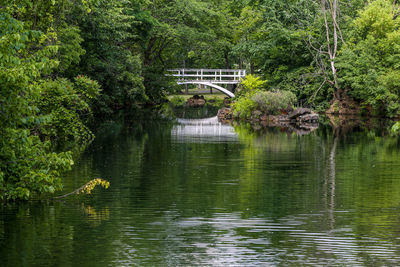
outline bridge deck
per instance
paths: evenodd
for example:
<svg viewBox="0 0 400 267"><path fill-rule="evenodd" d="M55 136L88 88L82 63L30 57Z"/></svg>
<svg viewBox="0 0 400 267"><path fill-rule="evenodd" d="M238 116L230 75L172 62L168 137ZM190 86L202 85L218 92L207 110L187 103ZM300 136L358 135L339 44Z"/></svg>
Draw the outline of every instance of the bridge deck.
<svg viewBox="0 0 400 267"><path fill-rule="evenodd" d="M172 73L167 75L173 76L178 78L177 83L180 84L187 84L197 82L206 82L216 84L235 84L240 83L241 79L245 77L246 71L242 69L172 69L167 71Z"/></svg>
<svg viewBox="0 0 400 267"><path fill-rule="evenodd" d="M198 79L200 80L177 80L177 83L180 84L189 84L204 83L221 84L236 84L240 83L240 80L202 80Z"/></svg>

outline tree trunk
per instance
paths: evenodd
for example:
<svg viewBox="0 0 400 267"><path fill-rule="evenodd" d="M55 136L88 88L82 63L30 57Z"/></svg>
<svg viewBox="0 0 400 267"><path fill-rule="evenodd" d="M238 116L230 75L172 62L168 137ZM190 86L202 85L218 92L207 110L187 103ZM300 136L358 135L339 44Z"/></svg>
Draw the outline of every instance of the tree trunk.
<svg viewBox="0 0 400 267"><path fill-rule="evenodd" d="M225 63L225 67L226 69L230 69L230 65L229 61L228 52L226 52L224 53Z"/></svg>
<svg viewBox="0 0 400 267"><path fill-rule="evenodd" d="M337 0L321 0L321 9L324 20L325 28L326 32L327 50L329 57L331 72L333 79L333 83L335 90L335 98L340 99L338 79L337 78L337 71L335 65L335 61L337 53L338 47L338 33L341 33L339 26L337 22L337 16L338 4ZM328 12L331 19L331 21L328 20ZM342 35L341 37L342 42L344 42Z"/></svg>

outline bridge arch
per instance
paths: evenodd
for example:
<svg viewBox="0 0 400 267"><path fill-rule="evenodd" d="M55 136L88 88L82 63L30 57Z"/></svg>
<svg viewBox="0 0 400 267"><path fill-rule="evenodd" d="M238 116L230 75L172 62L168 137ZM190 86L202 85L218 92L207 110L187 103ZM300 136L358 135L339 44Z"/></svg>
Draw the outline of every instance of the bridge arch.
<svg viewBox="0 0 400 267"><path fill-rule="evenodd" d="M207 86L218 90L232 98L236 96L233 93L222 87L218 85L223 84L239 84L242 78L246 77L246 70L242 69L184 69L173 69L167 70L168 72L165 76L171 76L176 78L178 84L199 84Z"/></svg>
<svg viewBox="0 0 400 267"><path fill-rule="evenodd" d="M196 81L189 81L185 82L180 82L177 84L197 84L204 85L210 87L211 87L218 90L232 98L236 97L235 96L232 92L222 87L217 85L210 82Z"/></svg>

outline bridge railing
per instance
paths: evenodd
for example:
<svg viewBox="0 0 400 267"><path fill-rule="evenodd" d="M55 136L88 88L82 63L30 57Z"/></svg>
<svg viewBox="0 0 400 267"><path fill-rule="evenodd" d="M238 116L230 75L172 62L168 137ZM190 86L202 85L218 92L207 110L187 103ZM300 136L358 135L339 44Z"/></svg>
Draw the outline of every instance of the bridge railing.
<svg viewBox="0 0 400 267"><path fill-rule="evenodd" d="M241 79L246 76L246 70L242 69L171 69L167 71L171 73L167 76L173 76L178 78L178 83L181 82L200 81L223 84L233 84L240 83Z"/></svg>

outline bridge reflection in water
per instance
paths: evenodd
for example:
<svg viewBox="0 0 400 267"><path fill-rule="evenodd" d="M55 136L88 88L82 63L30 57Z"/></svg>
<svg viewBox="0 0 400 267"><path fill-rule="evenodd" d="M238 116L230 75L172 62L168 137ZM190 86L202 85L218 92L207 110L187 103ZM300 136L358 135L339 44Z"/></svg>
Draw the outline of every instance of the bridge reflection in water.
<svg viewBox="0 0 400 267"><path fill-rule="evenodd" d="M198 143L202 143L227 142L225 141L238 142L238 137L235 132L233 127L229 125L225 125L219 122L217 116L209 118L201 119L177 119L178 124L173 126L171 133L172 136L176 141L181 142L179 141Z"/></svg>

